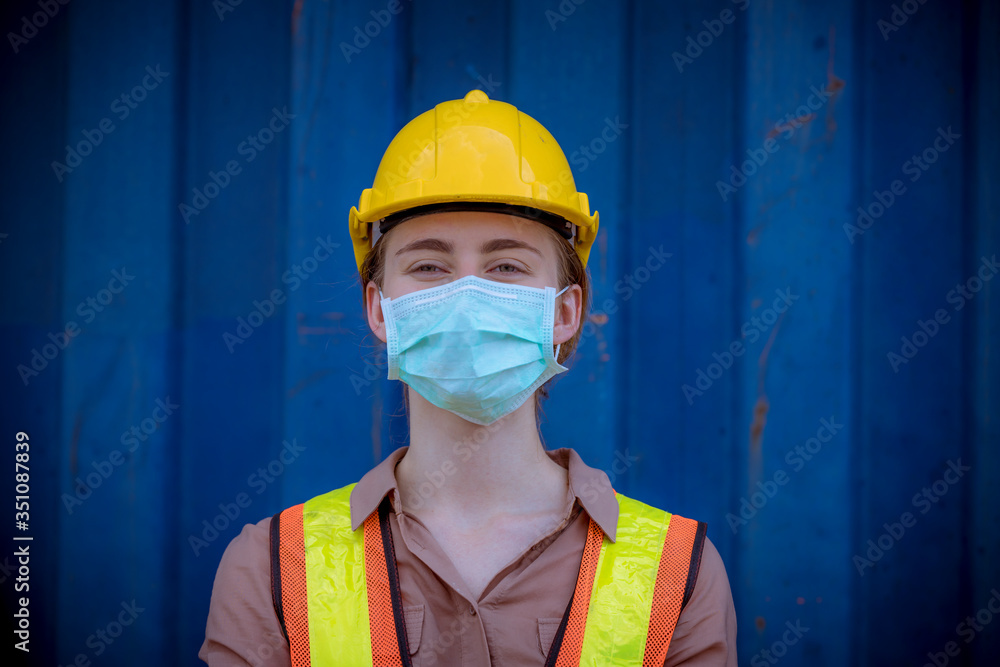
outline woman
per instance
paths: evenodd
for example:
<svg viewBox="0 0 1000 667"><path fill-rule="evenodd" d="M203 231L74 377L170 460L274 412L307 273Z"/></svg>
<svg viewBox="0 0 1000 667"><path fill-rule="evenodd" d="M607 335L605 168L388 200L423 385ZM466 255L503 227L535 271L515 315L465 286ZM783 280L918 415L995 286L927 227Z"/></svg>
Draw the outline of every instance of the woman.
<svg viewBox="0 0 1000 667"><path fill-rule="evenodd" d="M599 225L585 195L577 192L563 152L543 126L513 107L473 90L462 100L446 102L410 121L390 144L374 181L350 215L350 230L363 287L365 310L371 331L388 346L389 378L406 382L410 441L358 481L247 527L226 549L216 579L201 658L212 665L735 665L735 613L723 563L700 524L616 494L604 472L588 467L572 449L544 450L537 428L537 403L546 381L562 371L579 338L590 293L585 266Z"/></svg>

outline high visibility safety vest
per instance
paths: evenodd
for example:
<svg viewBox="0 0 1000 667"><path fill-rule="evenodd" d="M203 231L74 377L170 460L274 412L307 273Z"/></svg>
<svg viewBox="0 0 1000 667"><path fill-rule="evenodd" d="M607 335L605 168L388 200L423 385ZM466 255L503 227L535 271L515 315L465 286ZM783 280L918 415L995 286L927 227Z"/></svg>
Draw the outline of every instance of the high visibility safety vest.
<svg viewBox="0 0 1000 667"><path fill-rule="evenodd" d="M392 510L387 497L357 532L351 529L350 498L353 483L278 513L272 520L270 537L272 595L277 615L289 644L292 667L335 665L405 667L411 665L389 520ZM669 513L616 493L620 509L615 543L591 520L575 589L549 651L546 667L629 665L662 667L677 620L693 591L699 568L707 525Z"/></svg>

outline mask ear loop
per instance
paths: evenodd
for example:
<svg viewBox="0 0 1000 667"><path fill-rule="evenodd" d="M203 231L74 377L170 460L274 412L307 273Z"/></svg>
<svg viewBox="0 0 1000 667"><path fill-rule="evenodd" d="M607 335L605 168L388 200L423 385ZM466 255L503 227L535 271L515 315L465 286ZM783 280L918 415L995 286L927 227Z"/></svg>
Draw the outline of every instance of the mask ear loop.
<svg viewBox="0 0 1000 667"><path fill-rule="evenodd" d="M386 299L379 288L380 304L383 315L383 321L385 328L386 341L387 363L388 368L387 379L392 380L399 380L398 371L398 347L399 343L397 337L394 335L396 331L396 325L394 315L391 307L386 308L384 303Z"/></svg>
<svg viewBox="0 0 1000 667"><path fill-rule="evenodd" d="M558 360L559 351L561 347L561 343L557 345L554 355L557 365L559 363ZM570 285L568 285L554 295L557 297L567 291Z"/></svg>

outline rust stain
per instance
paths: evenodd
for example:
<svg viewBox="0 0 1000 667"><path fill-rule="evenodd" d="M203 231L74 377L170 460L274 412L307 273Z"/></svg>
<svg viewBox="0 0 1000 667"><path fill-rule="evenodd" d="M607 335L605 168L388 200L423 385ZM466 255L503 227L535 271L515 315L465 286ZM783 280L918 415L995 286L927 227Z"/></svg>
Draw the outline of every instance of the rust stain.
<svg viewBox="0 0 1000 667"><path fill-rule="evenodd" d="M293 7L291 22L292 34L293 36L297 35L299 27L303 5L303 0L296 0Z"/></svg>
<svg viewBox="0 0 1000 667"><path fill-rule="evenodd" d="M788 123L776 124L767 134L768 139L772 138L786 131L794 131L815 119L816 114L811 113L792 118Z"/></svg>
<svg viewBox="0 0 1000 667"><path fill-rule="evenodd" d="M333 372L331 369L321 369L306 377L290 388L287 393L287 398L292 398L310 385L315 383Z"/></svg>
<svg viewBox="0 0 1000 667"><path fill-rule="evenodd" d="M827 70L827 89L831 96L826 112L826 122L827 138L831 140L837 128L837 124L835 118L835 104L840 92L846 85L846 81L834 74L835 47L835 26L831 24L829 32L829 54Z"/></svg>
<svg viewBox="0 0 1000 667"><path fill-rule="evenodd" d="M783 313L779 317L758 360L758 397L753 409L753 416L749 431L748 474L748 486L751 490L760 479L762 472L762 445L765 428L770 405L765 389L765 383L768 357L779 330L785 314Z"/></svg>
<svg viewBox="0 0 1000 667"><path fill-rule="evenodd" d="M767 223L765 222L753 228L747 233L746 242L749 246L754 247L758 246L760 241L760 237L763 230Z"/></svg>
<svg viewBox="0 0 1000 667"><path fill-rule="evenodd" d="M765 394L758 397L753 410L753 419L750 427L751 453L753 457L759 458L763 434L766 423L767 414L769 410L769 403Z"/></svg>
<svg viewBox="0 0 1000 667"><path fill-rule="evenodd" d="M824 139L830 142L837 128L835 117L835 104L840 92L846 87L846 81L836 75L834 71L835 51L835 26L831 25L829 31L829 52L826 77L827 78L826 89L830 97L826 109L825 117L826 133ZM810 113L794 118L787 122L775 125L766 135L766 139L771 139L785 132L793 132L816 119L816 113Z"/></svg>
<svg viewBox="0 0 1000 667"><path fill-rule="evenodd" d="M769 409L769 404L764 387L769 353L779 330L784 314L783 312L779 317L761 353L758 363L758 398L754 408L754 415L750 430L750 446L751 454L759 457L767 413Z"/></svg>
<svg viewBox="0 0 1000 667"><path fill-rule="evenodd" d="M767 213L770 209L787 200L793 200L797 192L797 186L790 184L779 196L772 198L760 206L759 213L762 216ZM789 179L790 183L793 183L799 179L796 175L791 175ZM823 155L819 155L816 160L821 160Z"/></svg>
<svg viewBox="0 0 1000 667"><path fill-rule="evenodd" d="M296 329L299 336L311 335L331 335L341 333L347 333L342 327L318 327L316 326L312 327L301 325Z"/></svg>
<svg viewBox="0 0 1000 667"><path fill-rule="evenodd" d="M324 312L319 315L320 319L331 321L337 324L337 326L309 326L306 323L309 318L309 314L301 312L297 312L296 319L297 324L296 329L298 336L319 335L336 335L341 334L348 335L352 332L339 324L344 320L345 316L343 312L333 311L328 312Z"/></svg>
<svg viewBox="0 0 1000 667"><path fill-rule="evenodd" d="M758 387L759 393L763 394L764 390L764 381L766 373L766 367L769 353L786 313L781 313L778 319L759 358L758 365L759 374L758 383Z"/></svg>
<svg viewBox="0 0 1000 667"><path fill-rule="evenodd" d="M763 617L759 616L755 618L755 627L759 633L763 633L766 627L766 621Z"/></svg>

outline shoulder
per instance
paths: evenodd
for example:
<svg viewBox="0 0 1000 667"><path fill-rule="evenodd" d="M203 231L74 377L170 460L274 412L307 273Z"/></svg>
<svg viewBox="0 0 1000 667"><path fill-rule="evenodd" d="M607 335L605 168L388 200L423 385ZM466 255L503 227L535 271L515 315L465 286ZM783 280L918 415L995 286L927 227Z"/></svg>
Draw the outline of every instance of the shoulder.
<svg viewBox="0 0 1000 667"><path fill-rule="evenodd" d="M687 667L716 666L736 667L736 621L734 604L725 565L717 549L706 534L701 542L700 559L693 559L697 569L691 572L694 577L691 595L679 618L673 634L665 663L666 667L683 666ZM624 515L634 516L640 521L651 514L657 515L664 510L618 494ZM681 525L685 528L679 533L675 533L687 549L698 544L695 535L698 522L679 515L670 515L671 527Z"/></svg>
<svg viewBox="0 0 1000 667"><path fill-rule="evenodd" d="M665 667L707 665L717 665L736 666L736 620L733 599L726 569L719 552L711 541L705 537L700 567L691 598L680 615L665 662Z"/></svg>
<svg viewBox="0 0 1000 667"><path fill-rule="evenodd" d="M272 517L267 517L253 524L246 524L241 531L228 545L223 554L217 573L213 593L222 585L237 583L246 583L259 580L263 574L269 580L270 554L269 539Z"/></svg>
<svg viewBox="0 0 1000 667"><path fill-rule="evenodd" d="M288 644L281 631L271 597L269 536L271 521L269 517L254 524L248 524L228 545L223 555L216 574L212 592L205 639L199 652L199 657L211 665L232 665L257 664L290 665Z"/></svg>

